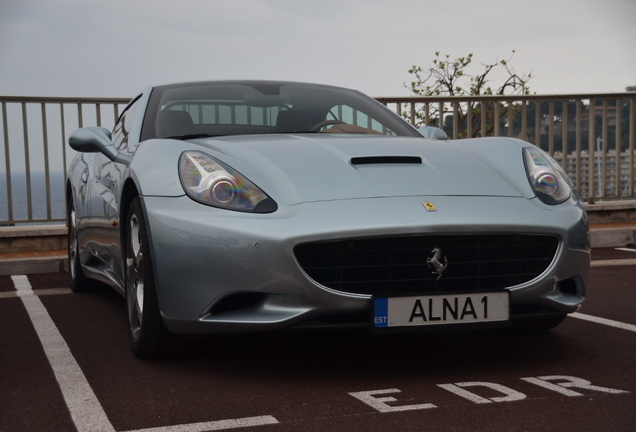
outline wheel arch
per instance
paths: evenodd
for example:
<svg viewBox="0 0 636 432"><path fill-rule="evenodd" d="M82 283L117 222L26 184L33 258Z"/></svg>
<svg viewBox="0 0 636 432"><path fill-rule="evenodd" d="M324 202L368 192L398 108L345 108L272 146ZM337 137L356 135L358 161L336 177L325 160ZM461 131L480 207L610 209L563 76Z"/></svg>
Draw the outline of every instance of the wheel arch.
<svg viewBox="0 0 636 432"><path fill-rule="evenodd" d="M120 231L120 243L123 249L125 246L125 237L127 229L125 226L129 210L133 199L140 196L138 188L136 184L132 178L128 178L124 184L121 197L119 208L120 220L120 224L124 225Z"/></svg>
<svg viewBox="0 0 636 432"><path fill-rule="evenodd" d="M141 206L142 215L145 222L150 250L152 255L154 244L152 237L147 210L142 198L142 194L140 192L140 188L134 178L130 177L125 182L122 190L119 209L120 211L120 228L119 232L121 249L124 289L125 296L126 273L126 249L128 230L128 215L134 199L139 198ZM153 265L153 275L156 282L156 270ZM161 297L158 288L156 296Z"/></svg>
<svg viewBox="0 0 636 432"><path fill-rule="evenodd" d="M73 197L73 192L70 179L67 178L65 183L65 205L66 223L67 227L68 227L70 215L68 209L69 211L69 207L70 201Z"/></svg>

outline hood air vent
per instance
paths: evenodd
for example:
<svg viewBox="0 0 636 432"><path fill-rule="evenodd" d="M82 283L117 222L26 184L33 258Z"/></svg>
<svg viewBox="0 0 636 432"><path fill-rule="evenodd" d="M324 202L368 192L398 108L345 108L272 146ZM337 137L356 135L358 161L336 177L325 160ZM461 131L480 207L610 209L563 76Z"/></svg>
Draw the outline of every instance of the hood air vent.
<svg viewBox="0 0 636 432"><path fill-rule="evenodd" d="M421 157L415 156L366 156L364 157L354 157L350 160L352 165L379 164L421 164L422 160Z"/></svg>

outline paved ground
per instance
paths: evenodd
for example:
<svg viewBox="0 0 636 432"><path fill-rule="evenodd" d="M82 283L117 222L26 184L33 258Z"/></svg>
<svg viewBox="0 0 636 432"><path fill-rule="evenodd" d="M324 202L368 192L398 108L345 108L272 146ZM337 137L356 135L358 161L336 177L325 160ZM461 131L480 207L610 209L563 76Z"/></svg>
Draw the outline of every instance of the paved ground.
<svg viewBox="0 0 636 432"><path fill-rule="evenodd" d="M466 334L409 335L374 337L365 332L344 333L324 332L283 333L198 340L203 349L199 354L153 362L140 361L131 354L127 344L123 298L105 288L89 294L68 294L67 274L32 275L27 277L0 277L0 431L130 431L165 432L218 430L238 427L259 431L636 431L636 269L634 252L609 249L593 251L593 258L627 265L610 265L598 261L592 269L588 300L576 315L548 334L520 337L507 331Z"/></svg>

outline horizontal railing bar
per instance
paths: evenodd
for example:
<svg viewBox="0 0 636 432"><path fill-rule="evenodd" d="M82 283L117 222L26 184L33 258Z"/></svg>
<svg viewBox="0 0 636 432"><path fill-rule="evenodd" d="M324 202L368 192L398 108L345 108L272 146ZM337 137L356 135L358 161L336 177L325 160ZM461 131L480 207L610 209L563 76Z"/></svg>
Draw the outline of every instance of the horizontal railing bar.
<svg viewBox="0 0 636 432"><path fill-rule="evenodd" d="M96 103L109 104L126 104L131 101L132 98L107 97L103 98L89 97L48 97L26 96L0 96L0 102L25 103L85 103L92 104Z"/></svg>
<svg viewBox="0 0 636 432"><path fill-rule="evenodd" d="M0 227L3 226L19 224L38 224L59 223L65 223L67 222L66 218L53 218L49 219L49 218L44 219L36 218L30 219L8 219L4 220L4 219L0 221Z"/></svg>
<svg viewBox="0 0 636 432"><path fill-rule="evenodd" d="M472 95L450 96L429 96L377 97L373 98L382 103L402 103L449 102L463 101L470 102L493 101L551 101L574 100L607 99L620 99L634 95L636 98L636 93L624 93L572 94L546 95Z"/></svg>
<svg viewBox="0 0 636 432"><path fill-rule="evenodd" d="M490 95L434 96L405 96L373 97L381 103L407 103L444 102L465 101L469 102L482 101L519 101L523 100L530 101L549 101L603 99L620 99L630 95L630 93L603 93L581 94L536 95ZM22 96L0 96L0 102L48 103L87 103L91 104L98 103L107 104L111 103L126 104L133 98L111 97L98 98L94 97L52 97Z"/></svg>

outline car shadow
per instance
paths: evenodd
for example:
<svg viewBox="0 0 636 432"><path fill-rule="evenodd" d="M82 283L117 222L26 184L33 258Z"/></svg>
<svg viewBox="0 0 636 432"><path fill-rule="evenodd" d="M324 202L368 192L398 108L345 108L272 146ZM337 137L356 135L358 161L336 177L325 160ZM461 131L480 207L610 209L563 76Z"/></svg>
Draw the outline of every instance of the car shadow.
<svg viewBox="0 0 636 432"><path fill-rule="evenodd" d="M405 376L411 377L437 375L445 371L491 371L535 369L537 364L550 364L574 359L577 355L570 349L573 342L567 335L556 330L540 334L521 334L510 329L485 331L379 335L374 335L367 331L296 331L203 338L189 340L191 351L178 360L203 369L212 368L227 374L244 375L246 370L263 378L288 379L294 376L341 379L363 378L370 376L398 377Z"/></svg>

